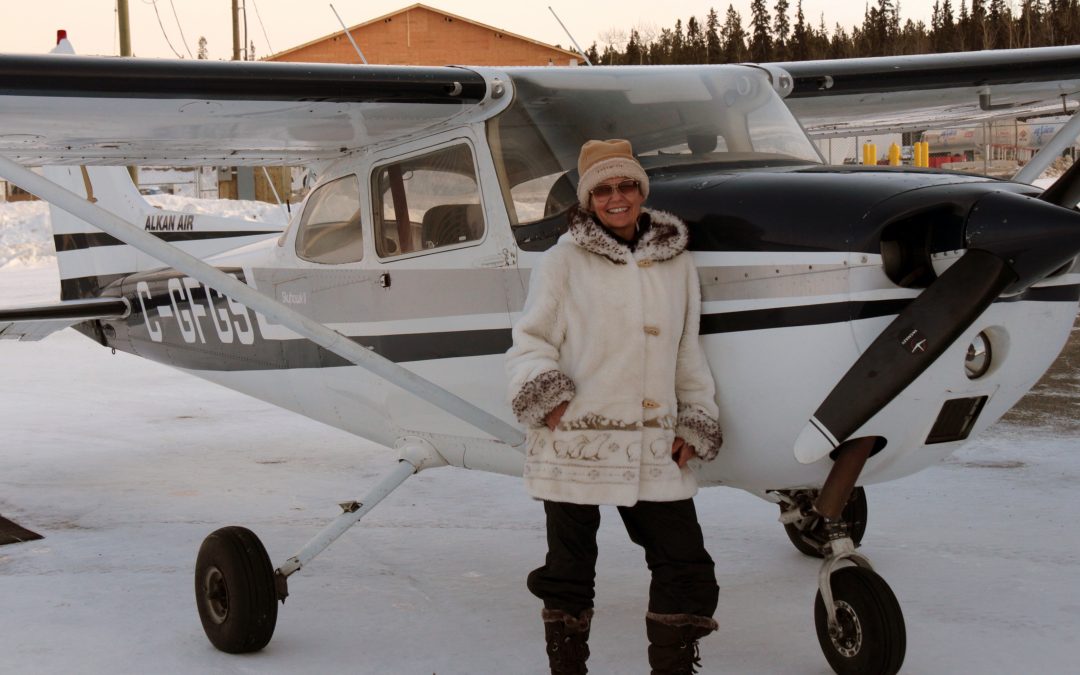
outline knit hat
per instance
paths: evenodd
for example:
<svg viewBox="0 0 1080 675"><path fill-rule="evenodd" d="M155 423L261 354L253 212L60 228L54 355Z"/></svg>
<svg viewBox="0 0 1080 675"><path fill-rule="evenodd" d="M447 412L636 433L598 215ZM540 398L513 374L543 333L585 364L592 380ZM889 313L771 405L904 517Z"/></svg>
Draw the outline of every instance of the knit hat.
<svg viewBox="0 0 1080 675"><path fill-rule="evenodd" d="M582 146L578 161L579 180L577 190L579 204L582 209L589 210L590 191L603 181L616 177L625 177L638 180L643 197L647 197L649 192L649 180L644 170L633 154L630 142L622 139L602 140L589 140Z"/></svg>

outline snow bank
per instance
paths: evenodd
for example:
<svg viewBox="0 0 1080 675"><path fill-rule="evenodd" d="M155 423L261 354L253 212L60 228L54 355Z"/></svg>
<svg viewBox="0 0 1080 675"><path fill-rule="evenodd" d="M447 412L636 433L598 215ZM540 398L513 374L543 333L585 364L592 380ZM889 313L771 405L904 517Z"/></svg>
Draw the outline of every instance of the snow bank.
<svg viewBox="0 0 1080 675"><path fill-rule="evenodd" d="M48 205L43 201L0 202L0 268L10 265L27 266L36 266L44 264L55 258ZM210 214L278 225L283 225L288 221L285 211L279 206L256 201L202 199L172 195L153 195L146 198L151 205L167 210L191 213Z"/></svg>

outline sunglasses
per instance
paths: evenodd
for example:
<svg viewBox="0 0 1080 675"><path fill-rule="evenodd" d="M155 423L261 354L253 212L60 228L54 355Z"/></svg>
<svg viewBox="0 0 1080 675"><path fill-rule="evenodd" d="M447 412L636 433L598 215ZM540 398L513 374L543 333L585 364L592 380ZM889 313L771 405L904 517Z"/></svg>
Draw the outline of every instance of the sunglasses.
<svg viewBox="0 0 1080 675"><path fill-rule="evenodd" d="M598 199L608 199L612 197L617 189L620 194L628 195L639 189L640 185L640 181L631 179L622 181L616 184L600 184L589 191L591 196Z"/></svg>

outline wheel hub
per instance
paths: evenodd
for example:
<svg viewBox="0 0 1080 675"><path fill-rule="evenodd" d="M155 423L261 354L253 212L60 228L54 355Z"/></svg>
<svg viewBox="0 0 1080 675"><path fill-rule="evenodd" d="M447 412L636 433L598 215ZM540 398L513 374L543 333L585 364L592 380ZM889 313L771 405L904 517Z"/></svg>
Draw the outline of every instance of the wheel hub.
<svg viewBox="0 0 1080 675"><path fill-rule="evenodd" d="M220 570L216 567L208 568L204 577L204 592L203 601L208 611L209 617L214 623L219 625L224 623L228 617L229 611L228 593L224 577Z"/></svg>
<svg viewBox="0 0 1080 675"><path fill-rule="evenodd" d="M846 658L851 658L858 654L861 649L863 641L863 635L862 628L857 615L851 605L842 600L835 600L834 604L836 615L836 626L830 626L829 633L832 643L838 652Z"/></svg>

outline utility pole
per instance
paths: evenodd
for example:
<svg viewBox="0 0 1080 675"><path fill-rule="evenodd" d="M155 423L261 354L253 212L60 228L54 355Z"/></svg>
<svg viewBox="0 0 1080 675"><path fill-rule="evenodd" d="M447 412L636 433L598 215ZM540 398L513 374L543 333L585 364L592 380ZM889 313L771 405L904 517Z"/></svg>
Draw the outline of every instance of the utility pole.
<svg viewBox="0 0 1080 675"><path fill-rule="evenodd" d="M128 57L132 56L130 33L130 28L128 0L117 0L118 33L120 45L120 56L124 57ZM138 188L139 182L139 175L137 166L128 166L128 172L134 185Z"/></svg>
<svg viewBox="0 0 1080 675"><path fill-rule="evenodd" d="M240 41L239 18L239 0L231 0L233 53L232 60L240 60Z"/></svg>
<svg viewBox="0 0 1080 675"><path fill-rule="evenodd" d="M117 0L118 27L118 31L120 46L120 56L132 56L131 48L128 0Z"/></svg>

